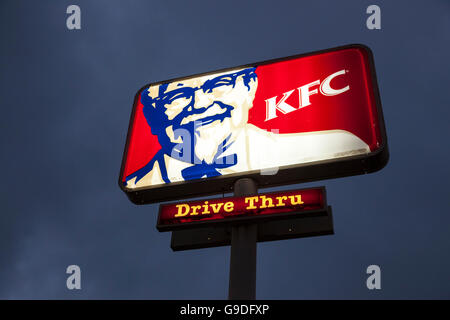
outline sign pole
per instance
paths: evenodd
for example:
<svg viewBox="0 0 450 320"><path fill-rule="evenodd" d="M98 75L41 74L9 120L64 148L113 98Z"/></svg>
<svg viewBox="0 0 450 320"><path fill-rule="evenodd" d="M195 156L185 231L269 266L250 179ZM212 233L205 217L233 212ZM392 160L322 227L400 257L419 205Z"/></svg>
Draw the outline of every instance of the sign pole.
<svg viewBox="0 0 450 320"><path fill-rule="evenodd" d="M256 295L256 264L257 242L257 234L258 230L256 222L251 224L243 224L232 227L231 241L230 262L229 291L229 300L235 300L239 299L246 300L254 300ZM249 178L243 178L237 180L234 185L234 196L248 196L257 194L257 186L255 181Z"/></svg>

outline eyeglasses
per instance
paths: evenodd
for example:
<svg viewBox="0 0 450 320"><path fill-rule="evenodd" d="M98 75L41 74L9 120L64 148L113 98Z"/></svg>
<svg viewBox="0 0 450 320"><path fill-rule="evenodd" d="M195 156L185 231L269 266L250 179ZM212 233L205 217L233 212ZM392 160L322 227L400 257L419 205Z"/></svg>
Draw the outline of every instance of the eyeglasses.
<svg viewBox="0 0 450 320"><path fill-rule="evenodd" d="M257 78L255 71L256 68L248 68L238 72L222 75L208 80L202 85L198 87L186 87L178 88L168 92L164 92L167 88L168 84L160 85L159 91L160 95L155 98L150 98L145 90L143 92L141 100L143 104L148 103L155 103L155 107L163 106L169 109L172 104L183 108L188 106L193 103L195 94L197 90L201 90L205 93L215 95L219 93L223 94L235 87L236 81L238 77L243 76L243 80L248 89L250 89L249 82ZM149 98L152 101L148 101Z"/></svg>

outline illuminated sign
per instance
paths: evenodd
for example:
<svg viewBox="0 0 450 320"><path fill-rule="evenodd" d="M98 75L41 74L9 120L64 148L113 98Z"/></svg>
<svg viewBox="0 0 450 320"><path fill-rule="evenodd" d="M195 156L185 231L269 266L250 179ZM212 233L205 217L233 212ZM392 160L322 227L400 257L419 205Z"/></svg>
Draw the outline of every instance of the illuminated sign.
<svg viewBox="0 0 450 320"><path fill-rule="evenodd" d="M213 224L243 222L249 220L267 221L273 219L291 218L296 216L325 215L327 207L326 202L325 188L321 187L309 189L295 190L238 197L228 197L195 201L175 203L160 205L160 209L157 227L159 231L166 231L187 228L197 228L203 226L209 227Z"/></svg>
<svg viewBox="0 0 450 320"><path fill-rule="evenodd" d="M329 50L259 63L146 85L136 95L118 184L132 201L139 204L231 191L234 181L241 177L251 177L262 187L359 174L379 170L387 163L388 155L386 137L371 50L363 45L351 45Z"/></svg>

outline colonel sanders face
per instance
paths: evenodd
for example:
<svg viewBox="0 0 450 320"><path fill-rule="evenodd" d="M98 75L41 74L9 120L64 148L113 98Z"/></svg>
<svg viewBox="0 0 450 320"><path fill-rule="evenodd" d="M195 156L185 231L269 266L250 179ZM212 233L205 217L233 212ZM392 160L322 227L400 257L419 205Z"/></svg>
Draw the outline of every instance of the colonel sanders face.
<svg viewBox="0 0 450 320"><path fill-rule="evenodd" d="M246 69L228 71L228 72L173 82L166 84L151 86L142 92L141 101L144 107L144 114L154 134L158 136L159 142L166 153L171 154L178 143L190 144L192 149L192 157L189 162L196 160L204 161L210 163L214 161L214 157L221 145L232 143L241 129L246 125L248 118L248 112L251 107L255 96L257 85L257 77L252 67Z"/></svg>

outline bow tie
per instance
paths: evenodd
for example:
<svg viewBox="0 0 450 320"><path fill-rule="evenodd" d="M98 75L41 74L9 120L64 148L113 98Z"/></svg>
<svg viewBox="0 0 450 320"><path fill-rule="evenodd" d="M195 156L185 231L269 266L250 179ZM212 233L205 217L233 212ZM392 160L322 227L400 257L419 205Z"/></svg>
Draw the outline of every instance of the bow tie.
<svg viewBox="0 0 450 320"><path fill-rule="evenodd" d="M217 176L222 174L216 169L221 169L230 167L237 164L237 154L232 154L227 157L232 157L232 161L223 157L216 159L213 163L209 164L204 161L204 160L200 163L186 168L181 171L181 173L184 179L187 180L199 179L205 176L208 177L212 177Z"/></svg>

